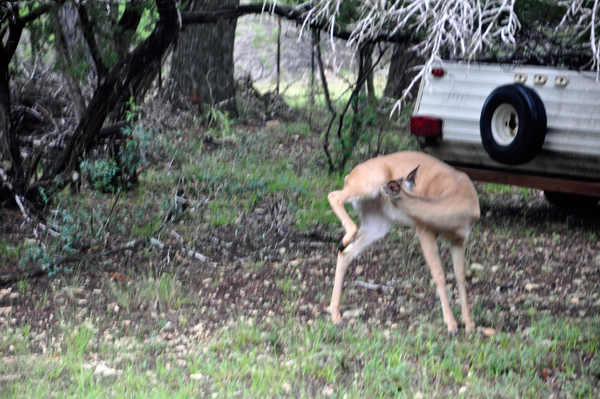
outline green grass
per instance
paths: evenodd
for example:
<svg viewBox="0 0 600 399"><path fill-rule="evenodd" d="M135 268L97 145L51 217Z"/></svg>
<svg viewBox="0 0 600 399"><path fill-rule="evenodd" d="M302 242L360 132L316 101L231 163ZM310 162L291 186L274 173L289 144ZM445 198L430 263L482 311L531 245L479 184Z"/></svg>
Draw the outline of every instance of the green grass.
<svg viewBox="0 0 600 399"><path fill-rule="evenodd" d="M412 331L371 328L364 326L337 328L328 321L317 321L309 326L293 320L258 324L252 319L241 319L216 332L210 340L194 344L191 351L179 361L164 347L146 343L118 346L95 335L92 321L66 329L60 352L29 357L28 333L25 328L9 333L5 328L0 335L2 342L13 345L19 359L4 364L4 397L51 397L52 392L61 392L60 397L136 397L142 391L145 397L213 397L225 398L244 397L326 397L326 391L331 390L333 397L367 397L371 398L416 397L454 398L463 387L465 397L513 397L546 398L552 393L552 385L545 380L551 375L562 390L577 398L595 398L599 394L595 376L600 370L598 337L600 333L599 318L571 322L545 317L534 320L528 329L514 333L500 333L488 338L477 334L448 336L443 327L425 324ZM116 375L102 376L94 372L99 363L116 370Z"/></svg>
<svg viewBox="0 0 600 399"><path fill-rule="evenodd" d="M598 398L600 320L596 316L583 319L528 316L525 329L518 327L514 333L504 331L487 338L479 334L448 336L436 303L424 316L411 314L411 321L393 327L370 327L367 320L339 330L322 314L306 322L299 316L301 303L307 300L293 266L288 274L278 273L269 289L277 290L280 313L271 319L245 318L228 309L221 315L223 322L205 338L193 340L178 354L163 338L168 319L179 331L211 310L211 298L198 293L203 288L187 284L185 267L202 267L215 289L220 286L218 273L227 273L228 261L214 269L203 264L182 265L178 250L163 250L148 246L138 249L136 255L97 260L84 266L101 277L101 313L83 320L77 317L74 293L81 280L69 285L64 305L57 301L57 291L36 292L35 309L55 308L56 322L42 338L33 337L36 325L12 324L13 313L1 316L7 320L0 330L0 397L19 398L59 397L72 398L284 397L385 398L392 397L455 398L464 387L464 398L548 398L554 391L577 398ZM96 247L114 248L132 240L155 236L168 243L175 229L189 248L204 253L197 243L217 229L229 232L248 229L251 234L262 234L262 225L253 231L245 219L277 209L286 220L285 228L303 233L313 228L339 234L340 224L327 203L327 193L343 186L344 173L328 174L321 148L321 130L326 119L310 122L300 117L298 122L282 123L279 128L257 128L253 130L223 121L227 129L209 131L222 145L205 152L200 139L187 131L156 132L149 128L137 128L134 134L146 157L139 185L122 195L97 193L84 184L78 196L66 191L54 199L48 222L61 230L61 238L42 237L48 248L46 257L70 255L80 237L96 241ZM475 226L467 246L467 258L486 266L485 271L475 274L484 284L491 266L516 261L520 250L535 251L540 245L568 247L569 239L582 237L593 246L599 230L595 227L576 229L567 222L539 223L524 209L484 219ZM383 283L397 277L397 267L407 268L413 279L399 286L414 290L404 298L408 303L429 281L416 237L405 228L383 240L379 249L365 252L362 263L391 265L380 274ZM513 196L534 200L534 190L489 184L478 186L483 204L491 209ZM34 265L36 244L1 241L0 260ZM476 324L500 329L506 325L500 307L489 309L480 295L472 309ZM259 248L241 264L244 273L256 274L273 264ZM388 125L390 150L414 149L414 143ZM309 300L312 305L328 301L331 287L324 284ZM369 144L361 143L347 169L371 154ZM72 279L86 280L79 263L61 270ZM140 330L126 329L124 320L137 311L138 322ZM32 289L23 279L12 290L25 297ZM125 280L111 279L107 265L124 270ZM319 261L325 268L333 268L334 251ZM99 364L116 371L114 376L96 374ZM344 292L344 300L363 295L347 288ZM190 200L185 211L177 204L176 196ZM448 258L448 244L443 244L442 257ZM289 260L296 256L288 245ZM156 234L166 219L169 224ZM507 256L501 262L497 253Z"/></svg>

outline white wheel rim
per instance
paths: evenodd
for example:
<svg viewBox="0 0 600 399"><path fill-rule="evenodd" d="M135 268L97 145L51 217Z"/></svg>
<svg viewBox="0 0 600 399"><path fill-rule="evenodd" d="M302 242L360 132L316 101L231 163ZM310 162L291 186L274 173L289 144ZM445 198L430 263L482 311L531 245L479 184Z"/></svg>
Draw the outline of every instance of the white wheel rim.
<svg viewBox="0 0 600 399"><path fill-rule="evenodd" d="M497 144L507 146L513 142L517 134L519 126L519 120L517 111L510 103L504 103L496 108L492 117L491 128L492 135Z"/></svg>

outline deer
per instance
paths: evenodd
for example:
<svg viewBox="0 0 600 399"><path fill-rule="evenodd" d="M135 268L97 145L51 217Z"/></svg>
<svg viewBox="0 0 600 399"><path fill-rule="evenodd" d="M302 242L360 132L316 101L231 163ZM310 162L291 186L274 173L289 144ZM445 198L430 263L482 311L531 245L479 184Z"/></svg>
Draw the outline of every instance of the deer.
<svg viewBox="0 0 600 399"><path fill-rule="evenodd" d="M344 189L329 193L328 199L333 211L342 223L345 233L339 244L334 284L329 310L333 324L342 324L340 305L345 275L351 262L372 244L386 236L396 224L415 227L424 257L430 269L441 302L443 319L450 333L457 334L458 325L452 313L446 292L446 281L437 243L438 238L448 239L452 245L450 250L461 303L461 315L467 332L473 331L475 327L468 305L465 283L465 249L468 235L481 215L477 193L469 177L445 163L425 153L409 151L404 151L370 159L354 167L344 180ZM345 210L346 203L351 204L361 219L360 230Z"/></svg>

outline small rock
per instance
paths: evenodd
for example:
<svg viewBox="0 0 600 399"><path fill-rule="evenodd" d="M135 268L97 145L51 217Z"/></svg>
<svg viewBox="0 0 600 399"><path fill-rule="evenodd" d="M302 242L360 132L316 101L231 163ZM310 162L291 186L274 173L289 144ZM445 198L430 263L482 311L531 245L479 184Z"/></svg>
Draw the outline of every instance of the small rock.
<svg viewBox="0 0 600 399"><path fill-rule="evenodd" d="M330 396L332 395L334 391L332 386L325 386L322 391L322 394L329 397Z"/></svg>
<svg viewBox="0 0 600 399"><path fill-rule="evenodd" d="M358 318L362 313L363 312L362 309L354 309L352 310L348 310L343 313L343 317L350 318Z"/></svg>
<svg viewBox="0 0 600 399"><path fill-rule="evenodd" d="M303 259L301 258L297 258L289 262L289 265L293 267L296 267L303 263Z"/></svg>
<svg viewBox="0 0 600 399"><path fill-rule="evenodd" d="M0 297L6 295L10 294L10 293L12 289L13 288L9 288L5 289L0 289Z"/></svg>
<svg viewBox="0 0 600 399"><path fill-rule="evenodd" d="M484 270L484 266L478 263L472 263L470 268L473 270L478 271L482 271Z"/></svg>
<svg viewBox="0 0 600 399"><path fill-rule="evenodd" d="M572 297L570 301L573 304L578 304L579 302L579 298L577 297Z"/></svg>
<svg viewBox="0 0 600 399"><path fill-rule="evenodd" d="M106 376L111 376L116 374L116 370L107 366L102 364L98 364L94 370L94 374L96 374Z"/></svg>
<svg viewBox="0 0 600 399"><path fill-rule="evenodd" d="M113 309L114 313L118 313L120 309L121 308L117 305L115 305Z"/></svg>
<svg viewBox="0 0 600 399"><path fill-rule="evenodd" d="M527 283L525 286L525 290L530 292L531 291L535 290L539 288L539 284Z"/></svg>
<svg viewBox="0 0 600 399"><path fill-rule="evenodd" d="M467 387L466 386L462 386L459 390L458 392L459 394L463 394L466 393L467 389Z"/></svg>
<svg viewBox="0 0 600 399"><path fill-rule="evenodd" d="M190 379L193 380L202 380L204 377L204 375L200 373L196 373L198 374L190 374Z"/></svg>
<svg viewBox="0 0 600 399"><path fill-rule="evenodd" d="M491 267L491 271L494 273L495 273L500 269L500 265L495 265Z"/></svg>
<svg viewBox="0 0 600 399"><path fill-rule="evenodd" d="M592 274L593 272L593 268L589 266L587 266L582 268L581 272L583 275Z"/></svg>
<svg viewBox="0 0 600 399"><path fill-rule="evenodd" d="M491 328L487 327L489 328L484 328L483 332L482 332L484 336L489 337L495 335L496 332L495 329Z"/></svg>
<svg viewBox="0 0 600 399"><path fill-rule="evenodd" d="M13 292L15 293L11 293L9 296L10 299L15 299L19 298L19 293L17 292Z"/></svg>
<svg viewBox="0 0 600 399"><path fill-rule="evenodd" d="M289 393L291 390L291 384L287 382L284 382L282 385L283 390L287 393Z"/></svg>
<svg viewBox="0 0 600 399"><path fill-rule="evenodd" d="M8 307L0 307L0 315L10 315L12 311L12 307L10 306L6 306Z"/></svg>
<svg viewBox="0 0 600 399"><path fill-rule="evenodd" d="M79 299L78 301L78 305L80 306L84 306L87 305L88 302L87 299Z"/></svg>
<svg viewBox="0 0 600 399"><path fill-rule="evenodd" d="M279 254L282 255L284 255L285 254L287 249L285 247L281 247L279 250Z"/></svg>
<svg viewBox="0 0 600 399"><path fill-rule="evenodd" d="M196 333L204 331L203 330L203 323L200 323L198 324L192 328L192 331Z"/></svg>
<svg viewBox="0 0 600 399"><path fill-rule="evenodd" d="M414 396L414 399L424 399L425 396L424 395L422 392L416 392Z"/></svg>
<svg viewBox="0 0 600 399"><path fill-rule="evenodd" d="M266 211L264 209L260 208L255 208L254 211L255 214L262 214Z"/></svg>
<svg viewBox="0 0 600 399"><path fill-rule="evenodd" d="M167 321L162 329L164 331L171 331L173 330L173 326L172 322L168 321Z"/></svg>
<svg viewBox="0 0 600 399"><path fill-rule="evenodd" d="M546 348L547 348L551 347L555 345L555 342L551 340L547 339L545 339L540 342L540 345Z"/></svg>
<svg viewBox="0 0 600 399"><path fill-rule="evenodd" d="M361 275L364 270L365 269L361 266L358 266L355 270L355 275Z"/></svg>

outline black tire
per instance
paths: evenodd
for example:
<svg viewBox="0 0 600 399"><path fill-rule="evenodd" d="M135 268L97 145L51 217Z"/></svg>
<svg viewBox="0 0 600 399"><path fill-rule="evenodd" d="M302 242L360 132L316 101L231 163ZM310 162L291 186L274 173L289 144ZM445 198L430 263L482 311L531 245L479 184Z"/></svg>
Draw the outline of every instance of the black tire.
<svg viewBox="0 0 600 399"><path fill-rule="evenodd" d="M600 197L582 195L550 191L544 191L544 196L548 202L556 207L572 211L578 211L583 212L599 210L599 205Z"/></svg>
<svg viewBox="0 0 600 399"><path fill-rule="evenodd" d="M509 165L517 165L529 162L538 154L542 147L546 136L547 122L545 108L543 102L533 89L520 85L505 85L495 89L486 100L483 106L480 119L480 130L483 146L491 157L498 162Z"/></svg>

